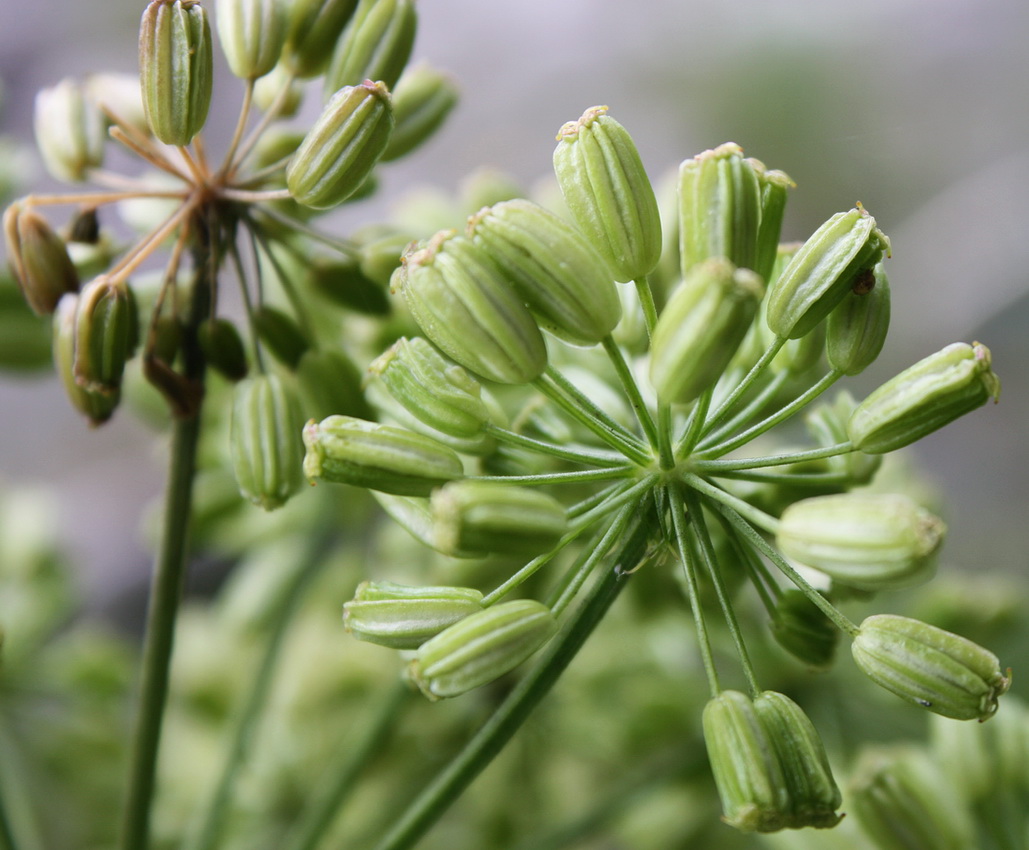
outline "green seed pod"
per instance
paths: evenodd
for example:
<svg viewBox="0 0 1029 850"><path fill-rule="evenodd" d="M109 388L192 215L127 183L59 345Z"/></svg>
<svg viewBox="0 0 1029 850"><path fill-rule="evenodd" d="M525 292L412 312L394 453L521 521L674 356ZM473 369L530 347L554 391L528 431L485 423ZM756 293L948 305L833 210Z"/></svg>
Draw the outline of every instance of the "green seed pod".
<svg viewBox="0 0 1029 850"><path fill-rule="evenodd" d="M420 646L409 668L412 679L430 700L456 696L491 682L518 666L547 642L556 630L556 620L551 610L535 600L516 600L497 604L463 619Z"/></svg>
<svg viewBox="0 0 1029 850"><path fill-rule="evenodd" d="M608 106L597 106L586 110L579 120L563 124L557 135L558 144L554 154L554 170L568 208L583 233L608 264L616 280L623 282L642 279L654 269L660 259L662 240L661 224L655 195L634 142L623 126L606 114Z"/></svg>
<svg viewBox="0 0 1029 850"><path fill-rule="evenodd" d="M771 691L765 691L754 698L753 707L759 721L780 763L788 796L790 814L787 826L795 829L804 827L831 828L838 824L842 816L836 813L843 799L834 779L821 739L810 720L799 706L783 694Z"/></svg>
<svg viewBox="0 0 1029 850"><path fill-rule="evenodd" d="M775 832L788 826L792 816L788 787L781 762L750 697L738 691L726 690L710 700L705 707L702 718L704 738L712 771L721 801L724 822L742 831Z"/></svg>
<svg viewBox="0 0 1029 850"><path fill-rule="evenodd" d="M778 644L789 653L812 669L823 670L831 666L839 636L839 630L817 606L800 590L788 589L778 599L772 624L772 634Z"/></svg>
<svg viewBox="0 0 1029 850"><path fill-rule="evenodd" d="M463 368L446 360L432 345L422 338L416 337L411 339L401 338L369 366L369 376L378 379L394 399L418 420L442 433L461 438L471 438L481 435L492 414L483 399L481 385Z"/></svg>
<svg viewBox="0 0 1029 850"><path fill-rule="evenodd" d="M440 231L423 247L410 249L392 280L392 290L402 295L413 317L427 337L453 360L483 378L505 384L521 384L531 382L542 374L547 364L545 343L535 320L488 255L475 243L450 231Z"/></svg>
<svg viewBox="0 0 1029 850"><path fill-rule="evenodd" d="M804 417L805 426L820 447L829 447L849 440L847 426L857 405L852 396L847 391L841 391L832 403L821 403L811 409ZM847 485L852 486L868 484L881 466L882 456L855 451L825 459L830 472L847 477Z"/></svg>
<svg viewBox="0 0 1029 850"><path fill-rule="evenodd" d="M760 205L761 210L754 264L754 270L768 282L772 279L773 268L777 259L780 245L781 231L788 191L797 185L786 173L779 170L767 170L759 160L747 159L757 173L761 196Z"/></svg>
<svg viewBox="0 0 1029 850"><path fill-rule="evenodd" d="M15 203L6 210L3 217L3 225L8 257L16 279L29 306L39 316L52 314L63 294L79 291L79 277L64 242L49 225L44 217L31 208Z"/></svg>
<svg viewBox="0 0 1029 850"><path fill-rule="evenodd" d="M480 211L468 220L467 235L493 258L516 292L544 328L574 344L592 346L611 333L621 317L621 303L607 265L578 232L559 218L533 202L519 199L500 203Z"/></svg>
<svg viewBox="0 0 1029 850"><path fill-rule="evenodd" d="M288 23L286 39L282 54L282 62L289 72L300 78L310 78L320 75L328 65L335 45L357 6L357 0L292 0L288 7Z"/></svg>
<svg viewBox="0 0 1029 850"><path fill-rule="evenodd" d="M686 278L673 293L656 326L651 346L650 379L660 398L665 402L685 404L691 402L718 380L736 353L750 327L763 295L763 283L757 275L746 269L737 269L728 260L716 257L695 265Z"/></svg>
<svg viewBox="0 0 1029 850"><path fill-rule="evenodd" d="M253 312L252 321L253 327L261 341L276 358L280 362L292 371L296 370L300 360L310 347L309 341L295 319L283 311L268 305L263 305Z"/></svg>
<svg viewBox="0 0 1029 850"><path fill-rule="evenodd" d="M272 106L277 104L276 117L288 118L296 115L303 101L304 88L282 64L278 64L270 71L255 81L253 96L254 103L262 112L268 112Z"/></svg>
<svg viewBox="0 0 1029 850"><path fill-rule="evenodd" d="M991 398L999 400L1000 381L991 368L990 350L979 343L954 343L911 366L875 390L856 407L847 427L849 438L860 451L873 454L890 452L913 443L968 412L982 406Z"/></svg>
<svg viewBox="0 0 1029 850"><path fill-rule="evenodd" d="M382 157L382 161L391 161L402 157L428 140L440 127L457 103L459 90L451 77L425 64L421 64L405 71L400 78L393 95L395 128L385 152Z"/></svg>
<svg viewBox="0 0 1029 850"><path fill-rule="evenodd" d="M384 84L368 80L360 85L342 88L334 94L290 161L286 170L287 185L294 199L301 204L317 209L327 209L340 204L359 189L386 148L393 126L393 119L390 93Z"/></svg>
<svg viewBox="0 0 1029 850"><path fill-rule="evenodd" d="M94 426L101 424L109 419L119 403L121 392L117 389L108 393L99 392L85 388L76 379L75 368L76 329L80 295L69 293L61 298L53 318L53 352L54 364L69 399L75 408L87 417Z"/></svg>
<svg viewBox="0 0 1029 850"><path fill-rule="evenodd" d="M533 556L551 550L568 529L566 510L556 499L538 490L499 483L464 480L449 483L432 494L431 503L434 525L433 547L445 554L471 551Z"/></svg>
<svg viewBox="0 0 1029 850"><path fill-rule="evenodd" d="M106 119L95 101L88 96L83 85L72 79L66 79L52 87L40 90L36 96L34 108L34 128L36 143L48 172L57 179L68 182L80 182L85 180L89 171L102 165L107 134Z"/></svg>
<svg viewBox="0 0 1029 850"><path fill-rule="evenodd" d="M221 46L233 74L245 80L255 80L269 73L279 61L286 35L286 16L281 0L218 0L216 8L216 22Z"/></svg>
<svg viewBox="0 0 1029 850"><path fill-rule="evenodd" d="M345 629L359 639L395 649L415 649L447 628L468 616L483 610L481 592L471 588L443 586L435 587L412 587L386 582L363 582L356 590L354 599L344 605L343 621Z"/></svg>
<svg viewBox="0 0 1029 850"><path fill-rule="evenodd" d="M317 256L311 260L307 270L309 283L314 290L339 305L371 316L384 316L389 314L391 309L387 290L364 274L356 257L350 256L333 257Z"/></svg>
<svg viewBox="0 0 1029 850"><path fill-rule="evenodd" d="M314 351L310 350L303 355L297 366L296 375L304 403L303 412L305 419L322 419L334 414L341 414L366 419L374 418L374 412L362 392L362 376L359 369L343 351L337 350Z"/></svg>
<svg viewBox="0 0 1029 850"><path fill-rule="evenodd" d="M12 278L0 273L0 370L22 371L26 372L44 369L51 365L51 322L49 317L36 315L27 304L19 286Z"/></svg>
<svg viewBox="0 0 1029 850"><path fill-rule="evenodd" d="M379 80L390 90L396 85L411 54L417 27L417 14L413 0L361 0L336 46L331 64L325 76L325 99L344 86L355 86L365 80Z"/></svg>
<svg viewBox="0 0 1029 850"><path fill-rule="evenodd" d="M128 287L123 283L116 283L102 275L86 285L80 294L76 319L74 372L77 382L89 391L110 394L119 391L126 361L131 355L134 331L137 319Z"/></svg>
<svg viewBox="0 0 1029 850"><path fill-rule="evenodd" d="M310 421L304 429L303 436L307 451L303 465L304 473L311 482L318 478L331 482L348 484L398 495L427 496L434 489L449 481L463 477L463 467L460 459L454 451L432 439L400 427L378 424L346 416L332 415L318 423Z"/></svg>
<svg viewBox="0 0 1029 850"><path fill-rule="evenodd" d="M841 302L848 292L865 285L874 268L889 251L889 241L876 225L875 219L860 206L845 213L837 213L821 226L801 247L768 291L767 326L779 337L795 339L806 335Z"/></svg>
<svg viewBox="0 0 1029 850"><path fill-rule="evenodd" d="M875 265L872 276L862 277L858 287L849 292L829 316L826 325L826 349L829 365L845 375L858 375L877 358L884 344L890 321L890 290L882 263Z"/></svg>
<svg viewBox="0 0 1029 850"><path fill-rule="evenodd" d="M783 512L776 535L777 545L786 556L826 573L836 582L866 590L878 590L912 585L928 580L935 568L935 556L947 528L941 520L904 495L848 493L806 499L792 504Z"/></svg>
<svg viewBox="0 0 1029 850"><path fill-rule="evenodd" d="M234 323L225 318L214 318L203 321L198 328L198 342L209 365L230 381L239 381L245 377L249 367L243 341Z"/></svg>
<svg viewBox="0 0 1029 850"><path fill-rule="evenodd" d="M299 488L302 482L301 465L300 423L295 392L276 375L262 374L238 383L234 388L230 435L230 445L233 467L241 495L268 511L281 507Z"/></svg>
<svg viewBox="0 0 1029 850"><path fill-rule="evenodd" d="M148 124L155 137L164 144L186 146L205 124L210 104L213 77L212 40L206 13L197 0L151 0L142 17L139 40L139 57L143 104Z"/></svg>
<svg viewBox="0 0 1029 850"><path fill-rule="evenodd" d="M724 258L741 268L756 270L761 214L762 190L754 160L745 159L741 148L730 141L682 163L679 173L680 246L682 269L684 277L696 264L711 258Z"/></svg>
<svg viewBox="0 0 1029 850"><path fill-rule="evenodd" d="M1009 689L1010 679L1002 673L998 659L994 654L963 637L911 618L883 614L865 618L852 645L852 654L859 668L875 682L905 700L946 717L962 720L987 720L997 712L999 697Z"/></svg>

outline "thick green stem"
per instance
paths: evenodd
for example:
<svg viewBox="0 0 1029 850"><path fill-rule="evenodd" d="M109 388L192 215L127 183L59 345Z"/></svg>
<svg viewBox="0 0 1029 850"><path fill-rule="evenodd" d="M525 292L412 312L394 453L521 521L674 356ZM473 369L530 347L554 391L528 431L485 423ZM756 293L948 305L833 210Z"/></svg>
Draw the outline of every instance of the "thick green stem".
<svg viewBox="0 0 1029 850"><path fill-rule="evenodd" d="M649 529L642 523L634 535L627 540L611 568L604 571L574 614L548 646L532 671L519 682L500 706L466 745L398 819L375 850L401 850L412 847L443 814L448 807L493 759L521 726L538 703L547 694L578 652L626 583L626 576L619 565L625 563L636 564L647 545Z"/></svg>

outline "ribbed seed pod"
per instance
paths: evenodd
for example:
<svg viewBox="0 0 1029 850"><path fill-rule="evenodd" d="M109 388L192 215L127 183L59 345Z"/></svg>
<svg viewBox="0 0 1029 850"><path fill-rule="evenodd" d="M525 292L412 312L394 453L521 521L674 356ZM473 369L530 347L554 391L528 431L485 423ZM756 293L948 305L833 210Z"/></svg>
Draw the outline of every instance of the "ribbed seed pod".
<svg viewBox="0 0 1029 850"><path fill-rule="evenodd" d="M654 269L660 259L662 240L661 224L655 195L634 142L625 128L607 114L608 106L588 108L578 120L564 124L557 134L558 145L554 153L554 171L569 210L589 241L609 265L615 279L623 282L642 279Z"/></svg>
<svg viewBox="0 0 1029 850"><path fill-rule="evenodd" d="M734 267L727 259L715 257L695 265L670 298L657 323L651 344L650 379L661 400L671 403L688 404L717 381L733 358L749 329L759 306L764 289L761 279L751 271Z"/></svg>
<svg viewBox="0 0 1029 850"><path fill-rule="evenodd" d="M356 86L364 80L378 80L391 89L396 85L411 54L417 27L417 15L414 0L360 0L357 8L338 42L325 78L325 99L344 86Z"/></svg>
<svg viewBox="0 0 1029 850"><path fill-rule="evenodd" d="M83 85L72 79L66 79L52 87L41 89L36 95L34 107L34 129L36 142L45 166L52 176L67 182L80 182L86 179L89 170L102 166L107 135L106 120L98 105L87 93Z"/></svg>
<svg viewBox="0 0 1029 850"><path fill-rule="evenodd" d="M483 378L505 384L526 384L541 375L547 364L546 346L535 320L488 254L470 240L451 231L442 231L432 238L426 246L408 251L392 280L392 290L402 295L412 315L426 337L456 362Z"/></svg>
<svg viewBox="0 0 1029 850"><path fill-rule="evenodd" d="M206 13L197 0L151 0L142 17L139 41L139 56L143 103L146 119L155 137L164 144L186 146L202 128L206 120L210 104L213 74L212 41Z"/></svg>
<svg viewBox="0 0 1029 850"><path fill-rule="evenodd" d="M768 291L767 326L779 337L795 339L806 335L840 303L849 291L860 286L889 250L889 241L876 225L875 219L860 206L847 212L835 214L814 233L793 256L786 268Z"/></svg>
<svg viewBox="0 0 1029 850"><path fill-rule="evenodd" d="M374 419L374 413L362 390L362 376L359 369L342 350L308 350L297 364L296 375L303 402L303 412L305 419L323 419L335 413L366 419Z"/></svg>
<svg viewBox="0 0 1029 850"><path fill-rule="evenodd" d="M847 427L849 438L861 452L876 454L893 451L913 443L968 412L982 406L991 398L999 399L1000 381L991 368L990 350L981 344L954 343L911 366L875 390L856 407Z"/></svg>
<svg viewBox="0 0 1029 850"><path fill-rule="evenodd" d="M767 281L771 280L773 268L777 258L781 236L781 231L788 191L796 186L793 180L782 170L766 170L762 162L754 159L747 159L757 173L760 190L760 203L761 211L754 265L753 269Z"/></svg>
<svg viewBox="0 0 1029 850"><path fill-rule="evenodd" d="M890 289L882 264L875 265L872 275L861 278L858 286L846 295L840 303L829 315L826 325L826 353L830 366L846 375L857 375L875 361L882 349L888 330L890 318Z"/></svg>
<svg viewBox="0 0 1029 850"><path fill-rule="evenodd" d="M578 232L559 218L531 201L519 199L499 203L478 212L468 220L467 235L493 258L516 292L545 328L574 344L591 345L598 343L612 331L621 317L621 303L607 265Z"/></svg>
<svg viewBox="0 0 1029 850"><path fill-rule="evenodd" d="M389 161L402 157L428 140L439 128L457 103L459 90L450 76L426 64L421 64L405 71L398 81L393 96L395 128L381 160Z"/></svg>
<svg viewBox="0 0 1029 850"><path fill-rule="evenodd" d="M317 209L327 209L340 204L359 189L386 148L393 126L392 106L389 91L383 83L366 80L363 84L341 89L334 94L290 161L286 170L287 185L294 199L301 204Z"/></svg>
<svg viewBox="0 0 1029 850"><path fill-rule="evenodd" d="M319 75L328 65L332 57L333 50L344 28L356 9L357 0L291 0L288 9L287 34L282 53L283 64L290 72L301 78L309 78Z"/></svg>
<svg viewBox="0 0 1029 850"><path fill-rule="evenodd" d="M262 305L253 312L252 323L254 329L261 341L277 360L291 370L295 371L302 357L310 349L310 344L306 336L295 319L280 309L267 305Z"/></svg>
<svg viewBox="0 0 1029 850"><path fill-rule="evenodd" d="M557 628L556 620L550 609L535 600L516 600L498 604L467 617L446 629L420 647L409 669L411 677L426 696L432 700L456 696L491 682L518 666L548 641Z"/></svg>
<svg viewBox="0 0 1029 850"><path fill-rule="evenodd" d="M247 374L249 367L243 341L234 323L226 318L214 318L203 321L198 328L198 342L208 364L227 379L234 382L243 379Z"/></svg>
<svg viewBox="0 0 1029 850"><path fill-rule="evenodd" d="M741 268L756 269L761 218L762 191L754 161L743 157L743 151L736 143L728 142L681 163L679 174L680 246L682 269L684 276L698 263L711 258L724 258Z"/></svg>
<svg viewBox="0 0 1029 850"><path fill-rule="evenodd" d="M343 621L345 629L359 639L395 649L415 649L450 626L470 615L482 611L482 593L471 588L445 586L433 587L414 587L385 582L363 582L357 589L353 600L344 605Z"/></svg>
<svg viewBox="0 0 1029 850"><path fill-rule="evenodd" d="M298 490L302 482L300 424L295 392L276 375L263 374L241 382L235 386L230 431L230 449L235 476L242 495L265 510L272 510L281 506Z"/></svg>
<svg viewBox="0 0 1029 850"><path fill-rule="evenodd" d="M548 551L558 542L568 529L567 515L564 507L554 498L536 489L498 483L465 480L448 483L432 494L431 505L434 532L432 545L439 551L450 554L473 551L532 556Z"/></svg>
<svg viewBox="0 0 1029 850"><path fill-rule="evenodd" d="M120 400L120 390L104 393L87 389L76 380L75 367L76 328L79 303L79 295L70 293L61 298L53 318L53 352L54 364L69 399L75 408L87 417L94 426L101 424L111 417Z"/></svg>
<svg viewBox="0 0 1029 850"><path fill-rule="evenodd" d="M136 327L137 318L129 288L122 282L113 282L104 275L85 285L79 297L76 320L74 372L76 381L89 391L112 394L119 390L126 361L129 357L138 331Z"/></svg>
<svg viewBox="0 0 1029 850"><path fill-rule="evenodd" d="M428 437L399 427L374 423L346 416L332 415L318 423L311 420L304 429L303 436L307 451L303 464L304 474L312 481L319 478L330 482L343 483L403 496L427 496L435 489L448 481L463 477L463 468L460 458L453 450Z"/></svg>
<svg viewBox="0 0 1029 850"><path fill-rule="evenodd" d="M280 0L217 0L216 20L220 42L232 73L245 80L255 80L269 73L279 61L286 35L286 12Z"/></svg>
<svg viewBox="0 0 1029 850"><path fill-rule="evenodd" d="M776 544L786 556L826 573L835 581L865 590L877 590L907 586L927 580L935 569L935 556L947 528L941 520L903 495L855 493L857 492L811 498L794 503L783 512L776 535Z"/></svg>
<svg viewBox="0 0 1029 850"><path fill-rule="evenodd" d="M772 634L778 644L789 653L812 669L819 670L827 669L832 663L839 637L839 630L817 606L799 589L787 589L778 599L772 624Z"/></svg>
<svg viewBox="0 0 1029 850"><path fill-rule="evenodd" d="M2 218L8 258L16 279L29 305L37 315L48 315L53 313L63 294L78 291L79 277L64 242L50 226L44 217L31 208L15 203L6 210Z"/></svg>
<svg viewBox="0 0 1029 850"><path fill-rule="evenodd" d="M904 700L946 717L962 720L987 720L997 712L999 697L1010 688L1010 679L1003 674L997 657L986 649L963 637L911 618L882 614L865 618L852 645L852 654L859 668L875 682Z"/></svg>

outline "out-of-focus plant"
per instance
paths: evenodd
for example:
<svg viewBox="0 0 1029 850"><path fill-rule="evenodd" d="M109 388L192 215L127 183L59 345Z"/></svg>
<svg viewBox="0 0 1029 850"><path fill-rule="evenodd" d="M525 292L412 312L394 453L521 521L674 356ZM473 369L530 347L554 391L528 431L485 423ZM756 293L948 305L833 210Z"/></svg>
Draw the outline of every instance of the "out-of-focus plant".
<svg viewBox="0 0 1029 850"><path fill-rule="evenodd" d="M139 89L109 77L62 82L38 96L35 130L42 159L55 178L100 188L64 195L29 195L10 204L3 222L12 271L32 312L52 318L52 358L73 406L96 426L114 415L124 393L173 432L131 746L111 731L126 710L134 651L114 639L68 640L65 572L37 569L34 550L11 560L3 579L26 604L1 608L4 645L0 834L10 846L241 847L562 847L604 828L630 847L739 846L740 833L835 827L850 805L877 848L925 846L937 832L966 847L981 812L940 805L921 756L868 755L845 798L820 735L838 686L797 674L831 667L842 634L861 673L905 701L951 719L988 721L1011 680L995 654L929 618L869 612L858 625L843 608L867 609L874 594L930 580L946 526L906 492L885 492L875 482L881 459L999 396L987 347L956 342L914 364L859 402L846 392L818 401L837 382L874 364L889 328L888 238L861 204L832 216L802 244L782 243L781 226L791 179L727 143L682 162L675 202L662 210L630 134L599 105L559 129L553 165L562 200L547 208L494 174L476 177L445 230L416 209L339 238L315 217L374 191L376 169L414 149L438 128L456 100L451 82L427 65L406 70L417 22L410 0L220 0L214 24L230 70L244 82L242 106L227 152L216 158L205 147L214 55L211 27L198 0L152 0L141 20ZM189 540L239 561L214 603L179 608ZM305 81L321 77L325 104L311 128L296 132L279 123L297 110ZM77 789L82 753L101 753L128 777ZM980 745L940 735L973 810L980 798L962 758ZM146 163L143 174L115 175L102 167L112 139ZM52 793L70 801L75 823L48 823L37 803ZM128 243L104 220L113 205L144 234ZM226 277L238 283L244 326L224 310ZM76 208L63 231L43 214L58 204ZM51 688L58 722L32 727ZM589 791L598 773L618 773L599 800ZM40 322L3 301L4 322ZM106 734L76 738L93 712ZM74 704L79 687L103 694L84 709ZM296 495L305 477L332 485ZM542 700L568 671L561 698ZM457 816L428 831L456 803ZM1026 730L1020 706L1010 728ZM166 252L164 270L144 270Z"/></svg>

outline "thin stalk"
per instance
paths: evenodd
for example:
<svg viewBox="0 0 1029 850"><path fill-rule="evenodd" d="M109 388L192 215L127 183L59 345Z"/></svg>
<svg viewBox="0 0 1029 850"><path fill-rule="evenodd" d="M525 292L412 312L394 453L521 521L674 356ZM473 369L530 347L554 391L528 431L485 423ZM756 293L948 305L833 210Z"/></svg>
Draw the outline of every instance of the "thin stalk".
<svg viewBox="0 0 1029 850"><path fill-rule="evenodd" d="M726 460L698 458L694 460L691 467L699 473L718 475L726 471L747 469L790 464L796 462L831 457L855 451L853 444L848 440L834 445L805 451L788 453L777 455Z"/></svg>
<svg viewBox="0 0 1029 850"><path fill-rule="evenodd" d="M208 798L208 805L185 846L189 850L210 850L218 844L231 801L237 778L249 755L255 739L262 712L267 706L269 693L287 633L310 581L325 564L325 553L329 544L329 535L315 533L307 536L307 543L292 577L282 592L282 596L272 622L264 654L257 668L248 693L240 708L218 782L212 794Z"/></svg>
<svg viewBox="0 0 1029 850"><path fill-rule="evenodd" d="M727 441L704 451L704 457L718 457L749 442L792 416L805 406L824 392L843 376L843 372L833 369L810 388L774 414L740 433Z"/></svg>
<svg viewBox="0 0 1029 850"><path fill-rule="evenodd" d="M204 171L202 167L193 156L187 146L178 146L177 149L185 162L189 171L193 178L194 185L201 186L206 184L208 175Z"/></svg>
<svg viewBox="0 0 1029 850"><path fill-rule="evenodd" d="M135 133L130 133L121 127L112 127L109 131L110 137L119 142L141 158L158 168L187 183L193 182L190 176L181 170L168 160L150 144L143 144L136 138Z"/></svg>
<svg viewBox="0 0 1029 850"><path fill-rule="evenodd" d="M190 215L195 211L195 204L191 201L186 201L156 229L152 231L132 248L126 255L106 273L112 282L122 281L129 277L136 268L147 259L160 244L167 237Z"/></svg>
<svg viewBox="0 0 1029 850"><path fill-rule="evenodd" d="M648 338L651 338L657 322L657 312L652 288L650 284L649 278L645 277L634 281L637 293L643 313L648 334Z"/></svg>
<svg viewBox="0 0 1029 850"><path fill-rule="evenodd" d="M690 487L706 496L710 499L730 507L756 525L769 532L776 533L780 521L775 517L760 510L752 505L698 476L687 472L683 477L683 481Z"/></svg>
<svg viewBox="0 0 1029 850"><path fill-rule="evenodd" d="M710 432L699 442L698 447L704 449L715 445L728 434L734 433L744 426L760 413L772 398L776 396L793 376L788 371L782 371L775 375L773 379L766 384L753 399L746 404L738 413L725 421L717 428Z"/></svg>
<svg viewBox="0 0 1029 850"><path fill-rule="evenodd" d="M233 166L233 159L242 139L251 108L255 83L253 79L246 80L243 98L234 133L219 172L224 177L229 174Z"/></svg>
<svg viewBox="0 0 1029 850"><path fill-rule="evenodd" d="M246 221L251 234L260 246L261 250L272 266L296 316L308 340L314 348L317 348L317 337L314 324L303 300L298 293L291 278L287 273L279 259L274 254L262 228L251 217L247 216ZM260 264L260 256L255 252Z"/></svg>
<svg viewBox="0 0 1029 850"><path fill-rule="evenodd" d="M858 634L859 628L843 614L809 583L736 511L728 505L712 501L712 507L723 515L734 527L740 535L744 539L771 561L779 569L841 630L853 637Z"/></svg>
<svg viewBox="0 0 1029 850"><path fill-rule="evenodd" d="M702 607L700 603L697 575L688 540L685 505L680 487L674 484L665 488L671 505L671 511L678 550L686 579L688 595L698 639L699 646L712 698L716 697L721 690Z"/></svg>
<svg viewBox="0 0 1029 850"><path fill-rule="evenodd" d="M747 374L725 399L721 402L716 410L707 420L702 436L712 431L716 425L720 423L768 365L786 342L786 338L776 337Z"/></svg>
<svg viewBox="0 0 1029 850"><path fill-rule="evenodd" d="M852 477L844 473L780 473L761 470L731 470L724 472L719 472L714 477L778 484L823 485L842 485L848 483Z"/></svg>
<svg viewBox="0 0 1029 850"><path fill-rule="evenodd" d="M234 270L239 284L248 324L249 334L254 354L254 358L258 373L263 375L266 371L259 335L256 330L254 306L247 283L243 262L235 241L229 243L228 253L232 260Z"/></svg>
<svg viewBox="0 0 1029 850"><path fill-rule="evenodd" d="M282 846L287 850L316 850L355 787L355 781L363 769L381 749L396 726L396 722L411 693L410 687L401 680L376 705L371 719L354 739L347 735L331 766L314 786L317 795L304 810Z"/></svg>
<svg viewBox="0 0 1029 850"><path fill-rule="evenodd" d="M544 650L537 664L513 689L504 701L465 746L396 820L382 840L376 846L376 850L406 850L415 844L499 752L526 720L531 712L549 691L570 663L626 584L626 576L615 567L611 567L595 582L578 608ZM614 563L635 562L647 545L648 529L641 525L633 536L626 541Z"/></svg>
<svg viewBox="0 0 1029 850"><path fill-rule="evenodd" d="M26 206L71 205L69 204L81 205L85 204L98 205L132 199L157 197L164 198L186 199L189 194L189 190L180 190L153 191L140 189L134 190L72 194L31 194L24 197L19 202Z"/></svg>
<svg viewBox="0 0 1029 850"><path fill-rule="evenodd" d="M760 692L753 666L746 648L741 629L727 592L724 581L715 561L714 550L698 497L694 491L688 491L685 496L687 508L694 519L690 528L691 536L697 545L695 551L699 551L700 559L711 578L717 597L742 666L752 696L757 696Z"/></svg>
<svg viewBox="0 0 1029 850"><path fill-rule="evenodd" d="M282 213L272 207L266 205L259 208L259 213L291 229L304 234L313 240L333 248L342 254L351 255L355 250L355 244L346 240L320 231L305 222ZM309 256L287 241L280 244L305 261L309 260Z"/></svg>
<svg viewBox="0 0 1029 850"><path fill-rule="evenodd" d="M242 189L225 188L220 190L219 195L229 200L245 203L261 203L278 200L287 200L293 197L289 189L281 189L254 191Z"/></svg>
<svg viewBox="0 0 1029 850"><path fill-rule="evenodd" d="M630 368L621 350L609 333L601 342L615 370L624 391L635 413L638 421L652 448L657 450L659 446L658 433L653 419L643 399L638 386Z"/></svg>
<svg viewBox="0 0 1029 850"><path fill-rule="evenodd" d="M290 88L295 79L295 74L291 74L283 80L283 85L261 118L244 141L239 145L235 161L226 175L230 178L243 162L272 121L276 119L288 96Z"/></svg>
<svg viewBox="0 0 1029 850"><path fill-rule="evenodd" d="M568 520L573 520L593 510L617 494L625 491L629 486L629 482L612 484L572 505L567 510Z"/></svg>
<svg viewBox="0 0 1029 850"><path fill-rule="evenodd" d="M624 455L603 453L588 449L570 449L548 442L532 438L495 425L487 422L485 426L486 433L494 437L499 441L512 445L532 450L542 454L578 463L606 466L624 466Z"/></svg>
<svg viewBox="0 0 1029 850"><path fill-rule="evenodd" d="M635 465L627 464L622 466L605 469L599 469L553 473L528 474L519 476L503 475L470 476L469 480L515 484L530 486L540 486L552 484L598 481L631 477L638 469Z"/></svg>
<svg viewBox="0 0 1029 850"><path fill-rule="evenodd" d="M668 471L675 467L675 453L672 446L672 417L671 406L666 402L658 401L658 449L661 469Z"/></svg>
<svg viewBox="0 0 1029 850"><path fill-rule="evenodd" d="M712 398L713 390L709 388L700 395L690 412L684 432L676 446L674 456L680 458L688 456L700 440Z"/></svg>

